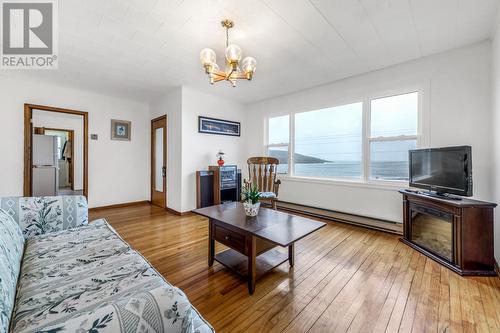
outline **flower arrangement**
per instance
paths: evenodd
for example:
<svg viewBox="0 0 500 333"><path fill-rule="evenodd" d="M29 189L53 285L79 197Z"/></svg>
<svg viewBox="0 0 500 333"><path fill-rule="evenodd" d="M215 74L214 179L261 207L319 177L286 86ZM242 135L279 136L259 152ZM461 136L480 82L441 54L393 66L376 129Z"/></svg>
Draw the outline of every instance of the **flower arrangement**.
<svg viewBox="0 0 500 333"><path fill-rule="evenodd" d="M242 191L242 197L246 215L249 216L257 216L260 206L260 200L261 194L257 186L253 185L249 182L245 182Z"/></svg>
<svg viewBox="0 0 500 333"><path fill-rule="evenodd" d="M244 202L250 202L253 204L259 202L260 196L260 192L257 186L250 183L249 182L245 182L245 183L242 190L242 197Z"/></svg>

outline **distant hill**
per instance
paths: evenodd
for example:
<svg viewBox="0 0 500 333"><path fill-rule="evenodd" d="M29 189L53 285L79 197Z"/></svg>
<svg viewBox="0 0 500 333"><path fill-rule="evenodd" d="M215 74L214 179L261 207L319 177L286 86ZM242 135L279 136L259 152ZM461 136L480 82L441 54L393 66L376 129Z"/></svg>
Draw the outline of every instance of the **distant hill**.
<svg viewBox="0 0 500 333"><path fill-rule="evenodd" d="M297 163L322 163L329 162L329 161L314 157L295 153L294 156L294 161ZM280 160L280 164L288 164L288 153L287 151L275 150L270 150L270 154L269 155L277 158Z"/></svg>

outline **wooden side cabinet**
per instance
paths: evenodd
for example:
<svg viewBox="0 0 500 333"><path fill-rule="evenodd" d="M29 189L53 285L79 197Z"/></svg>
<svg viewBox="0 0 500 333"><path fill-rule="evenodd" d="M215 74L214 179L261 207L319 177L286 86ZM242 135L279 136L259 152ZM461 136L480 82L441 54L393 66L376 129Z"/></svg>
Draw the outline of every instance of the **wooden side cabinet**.
<svg viewBox="0 0 500 333"><path fill-rule="evenodd" d="M403 196L403 216L404 226L401 241L457 273L461 275L483 275L495 276L494 246L493 241L494 225L494 209L497 204L464 198L460 200L450 200L438 198L407 190L399 191Z"/></svg>

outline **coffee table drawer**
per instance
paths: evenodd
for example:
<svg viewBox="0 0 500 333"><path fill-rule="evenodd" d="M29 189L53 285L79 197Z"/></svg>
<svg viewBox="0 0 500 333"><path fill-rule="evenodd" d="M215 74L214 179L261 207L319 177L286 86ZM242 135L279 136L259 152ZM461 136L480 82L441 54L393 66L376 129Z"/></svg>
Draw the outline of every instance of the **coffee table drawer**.
<svg viewBox="0 0 500 333"><path fill-rule="evenodd" d="M215 225L214 228L214 236L215 240L221 243L234 249L243 254L245 254L245 236L232 231L222 227Z"/></svg>

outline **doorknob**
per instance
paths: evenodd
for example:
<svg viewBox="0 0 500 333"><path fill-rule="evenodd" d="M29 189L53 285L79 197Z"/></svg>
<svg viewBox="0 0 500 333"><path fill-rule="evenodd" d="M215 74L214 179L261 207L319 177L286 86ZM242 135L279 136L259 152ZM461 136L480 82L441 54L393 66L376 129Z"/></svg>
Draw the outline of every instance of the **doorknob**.
<svg viewBox="0 0 500 333"><path fill-rule="evenodd" d="M162 177L166 177L166 168L164 165L162 168Z"/></svg>

